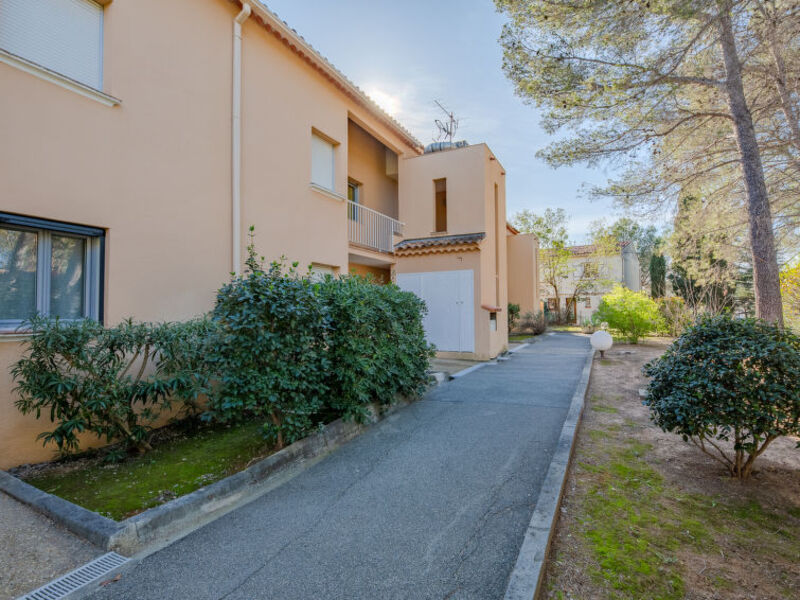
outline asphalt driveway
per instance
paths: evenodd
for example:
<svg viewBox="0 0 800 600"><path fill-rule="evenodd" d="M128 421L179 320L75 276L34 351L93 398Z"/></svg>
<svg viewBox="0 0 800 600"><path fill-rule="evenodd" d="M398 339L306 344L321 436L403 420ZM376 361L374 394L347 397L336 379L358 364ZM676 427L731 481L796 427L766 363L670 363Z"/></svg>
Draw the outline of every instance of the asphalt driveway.
<svg viewBox="0 0 800 600"><path fill-rule="evenodd" d="M505 361L478 369L431 391L426 398L396 413L285 484L148 557L118 581L101 589L91 598L158 599L423 599L489 599L502 597L590 346L586 337L558 333L540 338Z"/></svg>

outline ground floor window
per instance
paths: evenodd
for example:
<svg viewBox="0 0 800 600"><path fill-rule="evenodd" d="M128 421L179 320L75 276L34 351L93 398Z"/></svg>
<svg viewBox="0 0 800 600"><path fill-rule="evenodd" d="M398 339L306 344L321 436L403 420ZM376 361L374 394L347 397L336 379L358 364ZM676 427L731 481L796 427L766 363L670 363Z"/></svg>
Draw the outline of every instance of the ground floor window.
<svg viewBox="0 0 800 600"><path fill-rule="evenodd" d="M0 213L0 331L15 331L27 320L37 314L73 320L87 317L97 319L101 318L101 298L104 231L100 229Z"/></svg>

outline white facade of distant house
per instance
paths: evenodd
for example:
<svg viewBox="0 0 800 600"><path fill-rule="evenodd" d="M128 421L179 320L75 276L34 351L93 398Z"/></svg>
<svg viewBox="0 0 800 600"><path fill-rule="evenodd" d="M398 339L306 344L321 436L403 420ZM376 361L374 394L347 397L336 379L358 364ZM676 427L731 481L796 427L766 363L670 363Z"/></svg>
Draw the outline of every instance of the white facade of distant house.
<svg viewBox="0 0 800 600"><path fill-rule="evenodd" d="M602 297L618 284L634 291L641 291L640 268L635 243L628 242L620 245L619 252L608 256L596 257L594 246L589 245L569 247L572 255L568 262L568 275L559 280L559 301L557 306L553 289L544 279L544 272L540 273L540 296L551 312L570 310L575 321L579 324L592 318L598 307ZM589 269L595 282L591 287L591 293L579 295L574 307L572 299L576 288L580 284L585 269Z"/></svg>

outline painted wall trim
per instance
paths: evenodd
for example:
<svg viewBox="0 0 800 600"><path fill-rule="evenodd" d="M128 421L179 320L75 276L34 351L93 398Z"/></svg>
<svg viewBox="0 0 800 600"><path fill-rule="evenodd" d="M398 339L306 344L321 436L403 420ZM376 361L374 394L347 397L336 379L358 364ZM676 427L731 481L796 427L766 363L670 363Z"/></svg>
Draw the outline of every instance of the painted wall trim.
<svg viewBox="0 0 800 600"><path fill-rule="evenodd" d="M122 104L121 100L70 78L66 76L4 50L0 48L0 62L4 63L49 82L110 107Z"/></svg>
<svg viewBox="0 0 800 600"><path fill-rule="evenodd" d="M321 194L337 200L342 202L347 200L346 196L341 195L336 192L322 186L318 185L314 183L310 183L310 188L315 191Z"/></svg>
<svg viewBox="0 0 800 600"><path fill-rule="evenodd" d="M241 273L241 108L242 100L241 96L242 44L242 25L251 15L251 5L243 1L241 10L234 19L233 26L233 54L232 77L232 132L231 136L232 144L232 183L232 272L238 277Z"/></svg>

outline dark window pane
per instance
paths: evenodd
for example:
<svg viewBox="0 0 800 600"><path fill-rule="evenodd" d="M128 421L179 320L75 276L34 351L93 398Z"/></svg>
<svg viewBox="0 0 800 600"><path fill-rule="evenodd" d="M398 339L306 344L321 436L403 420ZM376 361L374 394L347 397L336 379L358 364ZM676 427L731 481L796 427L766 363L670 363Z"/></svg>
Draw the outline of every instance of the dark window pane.
<svg viewBox="0 0 800 600"><path fill-rule="evenodd" d="M82 318L84 314L84 262L86 241L82 239L56 235L52 235L52 255L50 293L50 316L72 319Z"/></svg>
<svg viewBox="0 0 800 600"><path fill-rule="evenodd" d="M33 316L36 310L37 234L33 232L19 231L0 228L0 319L22 320Z"/></svg>

